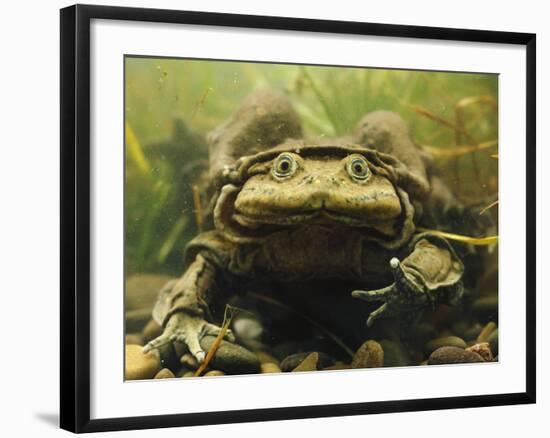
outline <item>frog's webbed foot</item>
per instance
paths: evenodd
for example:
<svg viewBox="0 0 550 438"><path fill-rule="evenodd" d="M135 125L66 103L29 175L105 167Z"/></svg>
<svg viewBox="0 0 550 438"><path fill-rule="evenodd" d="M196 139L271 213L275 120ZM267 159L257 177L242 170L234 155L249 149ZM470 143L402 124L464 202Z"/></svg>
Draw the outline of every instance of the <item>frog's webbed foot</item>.
<svg viewBox="0 0 550 438"><path fill-rule="evenodd" d="M147 352L153 349L159 348L171 342L178 342L186 345L198 362L202 363L206 355L200 344L200 340L207 335L218 336L221 330L219 326L208 322L200 317L195 316L182 312L177 312L170 317L162 334L145 345L142 351ZM231 342L235 342L235 338L231 330L227 330L223 337Z"/></svg>
<svg viewBox="0 0 550 438"><path fill-rule="evenodd" d="M411 273L406 273L398 258L392 258L390 261L390 266L394 279L394 283L382 289L366 291L360 290L356 290L352 292L352 296L369 302L385 302L371 313L367 320L367 326L371 327L378 318L385 317L390 317L399 316L405 313L416 312L420 312L424 307L432 302L431 296L421 285Z"/></svg>

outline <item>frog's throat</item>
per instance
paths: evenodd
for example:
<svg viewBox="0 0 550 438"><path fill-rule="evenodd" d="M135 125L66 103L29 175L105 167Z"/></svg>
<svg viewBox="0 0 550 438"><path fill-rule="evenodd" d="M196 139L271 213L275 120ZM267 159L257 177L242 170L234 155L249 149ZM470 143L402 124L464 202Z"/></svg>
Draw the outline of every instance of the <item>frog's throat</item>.
<svg viewBox="0 0 550 438"><path fill-rule="evenodd" d="M281 219L279 224L273 224L273 228L268 225L256 227L244 217L235 218L234 202L241 188L231 183L223 186L214 208L214 227L229 240L235 243L243 243L260 242L273 233L280 230L280 226L291 226L295 223L301 223L308 218L308 214L295 215L284 220ZM346 219L349 226L365 230L364 235L365 239L375 242L387 249L397 249L408 243L415 230L414 219L414 208L406 192L398 187L394 187L402 205L402 213L397 230L391 237L366 226L361 227L357 219L350 217ZM345 221L340 217L338 222L345 225ZM330 216L330 213L324 215Z"/></svg>

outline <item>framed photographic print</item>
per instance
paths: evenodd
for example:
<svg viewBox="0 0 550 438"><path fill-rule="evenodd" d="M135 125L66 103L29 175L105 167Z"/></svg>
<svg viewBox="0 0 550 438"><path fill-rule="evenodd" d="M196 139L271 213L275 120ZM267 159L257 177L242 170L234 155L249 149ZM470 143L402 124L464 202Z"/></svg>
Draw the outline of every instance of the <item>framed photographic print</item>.
<svg viewBox="0 0 550 438"><path fill-rule="evenodd" d="M84 432L515 404L535 403L535 34L208 13L77 5L61 10L61 250L61 428Z"/></svg>

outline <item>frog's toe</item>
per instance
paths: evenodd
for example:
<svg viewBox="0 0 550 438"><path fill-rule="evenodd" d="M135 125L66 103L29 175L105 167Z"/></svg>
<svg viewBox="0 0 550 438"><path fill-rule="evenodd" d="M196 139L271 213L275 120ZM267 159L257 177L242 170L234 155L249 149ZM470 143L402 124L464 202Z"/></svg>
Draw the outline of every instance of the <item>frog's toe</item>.
<svg viewBox="0 0 550 438"><path fill-rule="evenodd" d="M372 326L376 320L384 315L388 310L388 305L389 304L385 303L372 312L369 316L367 320L367 325L368 327L372 327Z"/></svg>
<svg viewBox="0 0 550 438"><path fill-rule="evenodd" d="M210 335L213 336L218 336L222 329L218 326L214 324L210 323L206 323L204 326L202 333L202 336ZM235 337L233 333L230 329L227 329L224 334L224 339L228 340L230 342L235 342Z"/></svg>
<svg viewBox="0 0 550 438"><path fill-rule="evenodd" d="M189 351L197 360L200 365L204 359L206 354L202 349L199 342L199 338L197 333L181 333L176 336L174 340L183 344L187 345Z"/></svg>
<svg viewBox="0 0 550 438"><path fill-rule="evenodd" d="M381 289L368 291L360 290L356 290L351 293L352 297L361 299L365 301L384 301L386 296L392 289L394 285L391 285Z"/></svg>
<svg viewBox="0 0 550 438"><path fill-rule="evenodd" d="M143 348L143 353L146 353L154 349L160 348L166 344L170 343L172 340L173 335L169 333L164 332L164 333L147 343Z"/></svg>

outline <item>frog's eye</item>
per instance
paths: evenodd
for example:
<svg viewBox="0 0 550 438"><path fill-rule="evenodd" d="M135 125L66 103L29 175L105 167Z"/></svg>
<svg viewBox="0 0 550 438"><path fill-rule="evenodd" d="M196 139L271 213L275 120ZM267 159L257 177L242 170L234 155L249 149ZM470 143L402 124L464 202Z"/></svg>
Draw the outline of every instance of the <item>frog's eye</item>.
<svg viewBox="0 0 550 438"><path fill-rule="evenodd" d="M362 156L357 154L353 154L348 158L346 168L348 173L354 180L361 181L365 181L370 177L371 172L368 166L367 160Z"/></svg>
<svg viewBox="0 0 550 438"><path fill-rule="evenodd" d="M294 174L298 168L298 164L295 158L291 155L287 153L283 153L278 156L274 162L272 171L274 176L278 178L283 178L288 177Z"/></svg>

